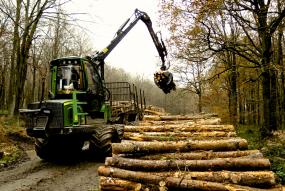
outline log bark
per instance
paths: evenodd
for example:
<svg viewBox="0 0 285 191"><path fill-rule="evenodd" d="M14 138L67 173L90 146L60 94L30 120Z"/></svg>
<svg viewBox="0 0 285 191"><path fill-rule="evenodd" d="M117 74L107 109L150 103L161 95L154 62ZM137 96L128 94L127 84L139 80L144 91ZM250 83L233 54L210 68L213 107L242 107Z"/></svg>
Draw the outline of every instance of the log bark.
<svg viewBox="0 0 285 191"><path fill-rule="evenodd" d="M139 141L149 141L147 142L154 141L160 141L158 142L167 141L188 141L205 140L225 140L233 138L231 137L196 137L184 137L166 136L151 136L145 135L129 136L124 134L124 140Z"/></svg>
<svg viewBox="0 0 285 191"><path fill-rule="evenodd" d="M181 140L181 138L185 140L185 139L190 138L188 139L195 138L217 138L215 139L226 137L237 137L237 136L235 132L224 132L214 131L212 132L147 132L139 133L125 132L123 136L125 138L123 139L132 140L136 140L145 141L143 140L149 141L156 140L161 141L165 140L170 141L177 141Z"/></svg>
<svg viewBox="0 0 285 191"><path fill-rule="evenodd" d="M205 125L189 124L185 123L187 124L172 124L168 125L164 124L165 125L143 126L125 126L124 131L127 132L204 132L213 131L230 132L234 132L235 130L234 126L230 125Z"/></svg>
<svg viewBox="0 0 285 191"><path fill-rule="evenodd" d="M184 120L166 121L161 121L161 118L158 116L154 116L156 117L148 117L144 119L148 119L141 122L138 124L143 125L155 125L172 124L192 124L209 125L219 125L221 123L221 119L220 118L206 119L188 120ZM153 118L153 120L150 119Z"/></svg>
<svg viewBox="0 0 285 191"><path fill-rule="evenodd" d="M267 191L265 190L272 191L282 191L281 187L266 189L262 189L250 187L246 187L237 185L220 183L212 182L197 180L193 180L174 177L163 177L156 175L144 172L137 172L110 167L102 166L101 165L98 169L98 173L100 176L113 177L142 183L143 184L151 184L158 185L164 182L166 187L172 189L172 188L181 189L194 190L217 191L228 191L232 188L244 189L242 190L245 191Z"/></svg>
<svg viewBox="0 0 285 191"><path fill-rule="evenodd" d="M235 137L237 136L235 132L229 132L215 131L212 131L208 132L140 132L142 133L136 132L124 132L129 136L137 136L141 135L150 136L164 136L181 137Z"/></svg>
<svg viewBox="0 0 285 191"><path fill-rule="evenodd" d="M158 154L144 155L146 154L141 155L129 154L123 154L119 155L120 157L131 158L135 158L145 160L177 160L175 159L184 160L205 160L217 158L236 158L240 157L257 158L262 158L263 154L258 150L246 150L244 151L231 151L221 152L205 151L199 152L179 153L166 153Z"/></svg>
<svg viewBox="0 0 285 191"><path fill-rule="evenodd" d="M225 140L212 140L190 141L192 140L187 141L183 141L175 142L171 141L157 142L145 142L127 141L123 141L120 143L113 143L112 148L113 154L134 153L156 153L185 152L197 150L205 150L222 151L245 150L248 146L246 139L236 138Z"/></svg>
<svg viewBox="0 0 285 191"><path fill-rule="evenodd" d="M144 118L145 121L171 121L188 120L202 120L200 119L206 120L210 119L213 120L213 119L220 122L222 120L216 116L218 115L194 115L196 116L188 115L159 115L161 116L153 115L145 115Z"/></svg>
<svg viewBox="0 0 285 191"><path fill-rule="evenodd" d="M144 116L143 120L146 121L161 121L161 120L160 116L154 115L144 115Z"/></svg>
<svg viewBox="0 0 285 191"><path fill-rule="evenodd" d="M101 176L99 181L100 189L102 191L108 190L117 191L138 191L142 189L142 184L140 183L135 182L126 180L119 179L117 178L107 177Z"/></svg>
<svg viewBox="0 0 285 191"><path fill-rule="evenodd" d="M146 115L156 115L160 116L161 115L165 115L165 112L156 111L148 109L145 109L144 112Z"/></svg>
<svg viewBox="0 0 285 191"><path fill-rule="evenodd" d="M246 171L242 172L242 171L237 172L229 171L222 171L204 172L182 171L176 171L174 172L156 172L158 173L153 172L152 174L157 175L163 177L173 177L194 180L200 180L212 182L227 183L232 184L236 184L245 186L249 186L261 188L268 188L272 187L276 185L276 181L275 174L271 171Z"/></svg>
<svg viewBox="0 0 285 191"><path fill-rule="evenodd" d="M143 126L161 125L177 125L182 124L193 125L196 123L192 120L188 120L178 121L160 121L156 120L158 121L142 121L138 123L138 125Z"/></svg>
<svg viewBox="0 0 285 191"><path fill-rule="evenodd" d="M165 186L164 182L161 182L160 185L148 184L143 184L136 182L122 179L110 177L105 177L101 176L100 178L100 182L99 186L101 191L166 191L168 190Z"/></svg>
<svg viewBox="0 0 285 191"><path fill-rule="evenodd" d="M258 158L253 160L246 158L224 158L205 160L147 160L124 158L115 156L113 157L107 157L105 161L105 165L110 166L131 170L154 171L181 170L179 169L195 170L199 171L218 170L237 170L241 171L258 170L268 170L270 167L270 160L263 158Z"/></svg>
<svg viewBox="0 0 285 191"><path fill-rule="evenodd" d="M211 118L209 119L199 119L195 121L197 124L212 125L219 125L221 123L221 119L219 118Z"/></svg>

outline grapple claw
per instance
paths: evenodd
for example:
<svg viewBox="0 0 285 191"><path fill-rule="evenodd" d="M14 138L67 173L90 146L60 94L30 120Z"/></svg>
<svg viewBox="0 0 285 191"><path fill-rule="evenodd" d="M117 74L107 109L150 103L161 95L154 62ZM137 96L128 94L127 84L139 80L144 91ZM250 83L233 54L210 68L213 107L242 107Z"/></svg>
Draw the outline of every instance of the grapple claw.
<svg viewBox="0 0 285 191"><path fill-rule="evenodd" d="M161 89L162 89L165 94L172 92L170 91L176 89L176 86L173 80L173 74L165 70L162 70L157 72L154 75L154 81L157 86Z"/></svg>

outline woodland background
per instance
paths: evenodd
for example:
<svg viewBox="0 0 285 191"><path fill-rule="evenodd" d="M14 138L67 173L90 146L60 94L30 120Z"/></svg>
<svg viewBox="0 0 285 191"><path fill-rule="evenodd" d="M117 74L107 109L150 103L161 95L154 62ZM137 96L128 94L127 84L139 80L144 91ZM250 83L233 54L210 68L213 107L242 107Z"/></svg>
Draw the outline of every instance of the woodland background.
<svg viewBox="0 0 285 191"><path fill-rule="evenodd" d="M153 82L141 76L133 76L126 71L119 69L112 68L112 63L106 63L106 81L130 81L145 91L146 100L148 104L164 107L168 113L181 114L203 112L216 112L222 117L224 122L229 122L233 124L253 125L257 127L262 137L270 136L273 130L284 129L285 119L285 80L284 51L285 45L284 32L285 2L281 0L192 0L159 0L160 25L168 30L167 46L172 65L171 69L175 74L178 88L175 92L165 95L155 86ZM11 114L17 114L19 108L25 107L28 103L40 99L43 86L41 82L45 81L45 93L48 93L49 73L49 61L55 58L72 55L85 56L94 53L93 46L78 26L73 25L73 17L64 10L62 4L69 3L55 0L0 0L0 110L3 112L7 111Z"/></svg>

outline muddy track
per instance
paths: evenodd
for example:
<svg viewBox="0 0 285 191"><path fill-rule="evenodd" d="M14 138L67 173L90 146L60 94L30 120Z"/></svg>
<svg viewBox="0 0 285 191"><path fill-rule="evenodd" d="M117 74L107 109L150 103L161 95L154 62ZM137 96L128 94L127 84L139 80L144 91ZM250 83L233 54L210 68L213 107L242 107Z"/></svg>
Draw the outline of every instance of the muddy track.
<svg viewBox="0 0 285 191"><path fill-rule="evenodd" d="M94 191L98 190L98 179L97 168L102 165L102 161L100 162L83 158L76 161L71 162L67 163L51 163L43 161L37 157L34 151L26 151L30 159L27 161L10 170L0 171L0 191Z"/></svg>

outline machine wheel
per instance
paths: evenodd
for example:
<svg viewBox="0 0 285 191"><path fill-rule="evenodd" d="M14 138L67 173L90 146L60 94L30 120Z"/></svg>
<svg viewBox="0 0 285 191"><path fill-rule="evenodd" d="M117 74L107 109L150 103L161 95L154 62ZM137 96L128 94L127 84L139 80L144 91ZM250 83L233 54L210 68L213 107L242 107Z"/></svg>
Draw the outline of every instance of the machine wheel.
<svg viewBox="0 0 285 191"><path fill-rule="evenodd" d="M49 139L37 138L35 141L35 150L37 154L41 159L49 161L51 160L66 159L66 158L70 159L74 159L74 156L78 156L78 155L82 150L83 145L83 141L82 140L72 139L58 139L60 140L54 139Z"/></svg>
<svg viewBox="0 0 285 191"><path fill-rule="evenodd" d="M115 130L114 135L112 141L114 143L120 143L123 138L124 130L124 125L123 125L117 124L119 125L114 125L114 132Z"/></svg>
<svg viewBox="0 0 285 191"><path fill-rule="evenodd" d="M55 157L54 154L56 153L53 153L54 149L54 148L50 142L46 139L40 138L36 138L35 143L35 149L36 153L41 159L46 160L50 160L54 158Z"/></svg>
<svg viewBox="0 0 285 191"><path fill-rule="evenodd" d="M115 142L120 142L122 138L123 134L123 125L106 125L106 126L99 128L97 128L90 138L90 148L93 153L97 155L97 154L101 156L99 157L103 157L110 156L112 152L112 149L111 144Z"/></svg>

